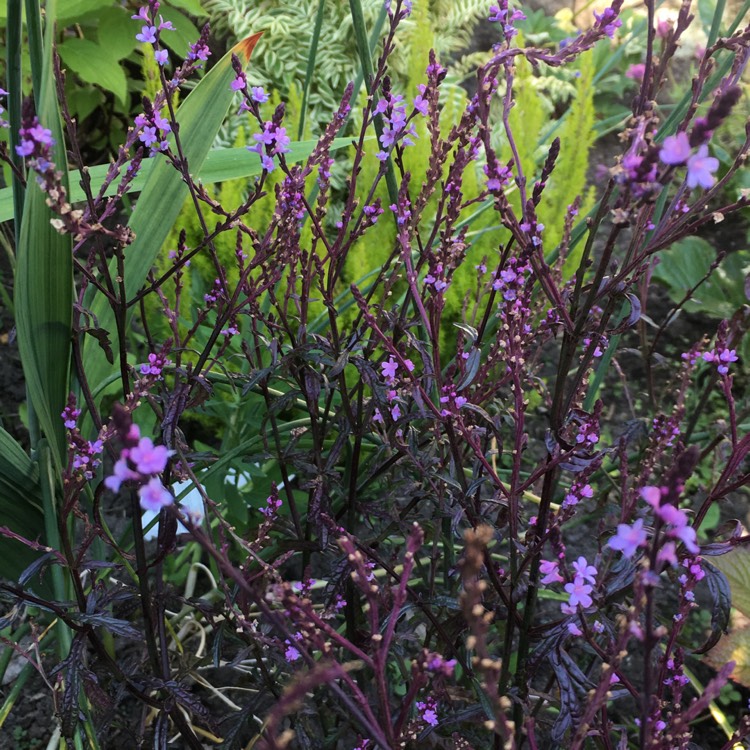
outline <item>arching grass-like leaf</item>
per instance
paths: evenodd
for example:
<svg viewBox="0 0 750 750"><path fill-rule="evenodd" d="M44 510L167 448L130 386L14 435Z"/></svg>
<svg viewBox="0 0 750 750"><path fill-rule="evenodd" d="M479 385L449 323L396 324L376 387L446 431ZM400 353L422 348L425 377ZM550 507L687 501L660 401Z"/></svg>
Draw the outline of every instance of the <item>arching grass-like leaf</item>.
<svg viewBox="0 0 750 750"><path fill-rule="evenodd" d="M29 406L38 422L40 430L48 437L56 465L61 466L65 450L64 429L60 414L65 405L68 391L73 289L71 237L57 232L49 222L54 217L46 204L46 194L31 179L25 194L22 217L15 217L20 226L14 292L14 304L19 348L25 376ZM67 187L66 156L52 66L52 27L54 23L54 2L48 6L48 20L42 61L31 61L41 67L41 84L37 99L37 114L42 125L50 129L55 140L53 159L62 175L62 184ZM32 439L39 437L32 432Z"/></svg>
<svg viewBox="0 0 750 750"><path fill-rule="evenodd" d="M128 225L135 234L135 240L126 250L124 284L127 296L132 297L141 287L176 219L188 193L188 188L181 176L162 155L157 155ZM248 62L260 34L254 34L234 46L207 74L179 107L177 117L183 154L192 173L198 173L206 160L211 145L225 117L234 95L230 85L235 76L231 62L234 53L244 62ZM96 343L87 342L84 359L89 382L93 388L113 369ZM88 297L87 302L102 328L109 331L113 349L117 349L117 335L114 323L114 313L104 297ZM117 276L115 260L109 269L112 276Z"/></svg>

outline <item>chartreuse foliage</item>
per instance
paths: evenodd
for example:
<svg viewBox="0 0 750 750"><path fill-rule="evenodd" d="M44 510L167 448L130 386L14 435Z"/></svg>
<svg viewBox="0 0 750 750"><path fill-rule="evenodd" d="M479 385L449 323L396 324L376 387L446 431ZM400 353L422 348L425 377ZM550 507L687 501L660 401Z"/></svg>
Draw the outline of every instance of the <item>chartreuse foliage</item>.
<svg viewBox="0 0 750 750"><path fill-rule="evenodd" d="M731 627L728 634L722 636L717 645L709 651L705 658L706 662L717 669L730 661L736 662L731 678L750 689L750 548L738 546L726 554L711 558L711 564L719 570L727 579L731 592L731 598L733 610Z"/></svg>

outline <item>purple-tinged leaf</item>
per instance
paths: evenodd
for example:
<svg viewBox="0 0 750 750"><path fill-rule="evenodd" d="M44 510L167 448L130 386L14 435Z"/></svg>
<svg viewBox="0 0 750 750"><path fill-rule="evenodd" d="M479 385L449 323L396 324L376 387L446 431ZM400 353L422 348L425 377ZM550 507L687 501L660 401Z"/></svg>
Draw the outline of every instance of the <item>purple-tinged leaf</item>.
<svg viewBox="0 0 750 750"><path fill-rule="evenodd" d="M723 634L727 633L729 622L732 600L732 594L728 580L724 573L705 560L702 567L705 573L705 579L710 591L712 601L711 616L711 623L712 633L706 642L693 652L697 654L703 654L707 652L717 644Z"/></svg>

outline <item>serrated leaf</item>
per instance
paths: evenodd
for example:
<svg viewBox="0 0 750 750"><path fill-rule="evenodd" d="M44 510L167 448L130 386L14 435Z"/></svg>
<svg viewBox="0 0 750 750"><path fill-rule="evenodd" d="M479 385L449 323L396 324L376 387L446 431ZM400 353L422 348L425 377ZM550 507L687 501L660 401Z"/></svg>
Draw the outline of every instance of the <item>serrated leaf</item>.
<svg viewBox="0 0 750 750"><path fill-rule="evenodd" d="M58 51L64 64L78 75L85 82L96 85L112 93L124 106L127 96L127 81L124 71L115 57L108 54L105 48L87 39L71 38L58 46Z"/></svg>

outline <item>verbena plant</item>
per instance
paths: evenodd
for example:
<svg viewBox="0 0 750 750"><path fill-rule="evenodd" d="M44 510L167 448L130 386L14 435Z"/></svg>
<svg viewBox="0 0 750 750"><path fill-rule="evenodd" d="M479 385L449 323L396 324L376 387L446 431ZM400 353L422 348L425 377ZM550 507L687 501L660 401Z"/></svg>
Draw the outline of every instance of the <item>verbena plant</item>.
<svg viewBox="0 0 750 750"><path fill-rule="evenodd" d="M622 153L585 217L582 195L556 196L556 170L580 168L579 155L566 162L556 138L542 161L526 160L516 84L523 65L566 67L618 33L620 1L595 16L591 28L554 50L515 45L517 11L502 3L489 11L503 38L476 76L476 91L449 129L441 127L440 92L446 70L432 53L416 96L406 98L390 84L388 61L411 2L392 1L377 61L371 61L361 6L350 3L367 91L342 210L330 223L332 151L352 105L352 87L313 146L292 144L281 105L264 118L265 90L248 84L244 67L258 37L247 38L211 69L177 109L174 96L208 57L206 29L179 68L160 67L161 92L144 104L116 160L96 184L77 151L76 126L61 98L64 77L51 45L55 5L48 2L45 44L37 44L35 102L24 107L10 84L11 139L17 228L14 312L27 386L31 453L0 432L4 570L19 580L0 584L6 604L3 666L15 652L29 660L0 713L5 717L34 669L52 688L60 743L97 748L126 720L134 745L202 747L205 740L243 747L401 748L451 742L457 748L689 748L696 722L711 713L727 736L713 747L742 747L750 733L748 712L722 713L715 701L737 665L729 661L696 694L698 657L715 646L728 622L731 593L727 577L709 561L749 542L740 525L710 542L702 532L707 515L749 482L745 397L735 380L743 321L733 317L686 351L670 351L663 336L670 314L646 327L651 276L661 251L748 203L719 201L750 149L747 138L719 174L709 143L736 104L750 45L744 7L723 38L713 33L688 93L661 91L679 39L693 21L687 1L656 55L653 3L646 3L648 38L642 82L621 140ZM256 125L250 149L208 155L235 91ZM198 177L216 159L227 158L219 178L256 175L233 205L223 205ZM385 222L394 226L383 262L357 278L350 259ZM153 0L134 16L142 40L163 61L162 37L171 33ZM188 195L202 234L195 243L178 233L168 263L154 265ZM184 281L199 256L215 272L199 306L183 304ZM474 278L458 322L445 315L447 294L467 265ZM726 421L723 435L705 439L694 428L710 404ZM428 167L417 179L406 167L415 141L429 143ZM217 434L188 435L191 416L212 409ZM65 147L80 173L84 202L73 207ZM148 172L129 217L118 208L141 171ZM618 386L621 350L637 351L639 366ZM481 236L487 255L474 259L472 229L490 212ZM156 513L156 542L146 543L141 511ZM176 487L185 481L200 497L199 506L182 504ZM274 174L272 213L253 211L266 197ZM698 601L712 612L709 633L699 624ZM124 695L140 721L116 713ZM367 174L362 165L374 152L379 166ZM226 410L229 392L242 419Z"/></svg>

